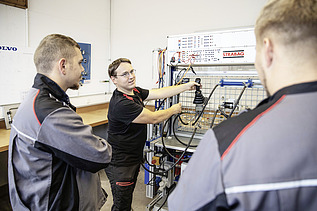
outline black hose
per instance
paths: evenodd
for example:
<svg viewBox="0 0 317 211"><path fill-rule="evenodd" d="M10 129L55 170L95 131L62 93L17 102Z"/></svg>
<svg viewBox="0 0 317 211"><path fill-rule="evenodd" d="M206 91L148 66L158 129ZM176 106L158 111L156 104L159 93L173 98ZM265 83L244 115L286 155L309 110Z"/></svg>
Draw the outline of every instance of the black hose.
<svg viewBox="0 0 317 211"><path fill-rule="evenodd" d="M245 84L240 94L239 95L238 99L237 99L235 104L232 110L229 115L229 119L231 117L234 111L239 103L240 99L241 99L242 95L247 87L247 85Z"/></svg>
<svg viewBox="0 0 317 211"><path fill-rule="evenodd" d="M211 129L213 127L215 119L219 110L220 109L217 109L214 114L210 127Z"/></svg>
<svg viewBox="0 0 317 211"><path fill-rule="evenodd" d="M192 125L193 126L195 125L203 113L212 95L216 89L219 85L220 84L216 84L210 94L208 98L206 98L208 99L204 101L204 106L202 110L199 114L195 121Z"/></svg>
<svg viewBox="0 0 317 211"><path fill-rule="evenodd" d="M196 132L197 128L198 127L195 127L192 135L190 139L188 144L179 158L174 157L167 149L164 142L163 137L162 135L162 143L165 150L170 156L177 160L171 167L166 170L159 172L154 172L146 168L143 163L141 163L142 167L147 171L150 173L154 174L159 175L165 176L166 173L172 169L181 161L187 161L190 159L181 159L185 154L190 146L190 144L192 141ZM162 134L166 125L166 122L163 127L162 132Z"/></svg>
<svg viewBox="0 0 317 211"><path fill-rule="evenodd" d="M165 147L165 143L164 138L162 133L161 135L161 139L163 146L165 150L169 156L176 160L180 159L176 157L175 157L168 151L166 145ZM168 121L167 120L163 126L162 131L163 134L165 128ZM183 152L186 152L186 151L188 148L192 140L190 140L186 148L184 149L187 149ZM188 161L189 159L189 158L187 159L183 159L180 161ZM181 157L184 155L180 156L180 158L183 158ZM182 153L184 154L186 153L184 153Z"/></svg>
<svg viewBox="0 0 317 211"><path fill-rule="evenodd" d="M188 123L185 124L180 117L180 115L186 113L184 112L180 113L174 118L172 129L173 127L173 133L176 140L183 145L187 146L188 144L187 142L187 144L181 141L176 134L175 130L176 120L178 118L179 118L181 122L185 125L188 125ZM196 147L199 145L190 145L190 147Z"/></svg>
<svg viewBox="0 0 317 211"><path fill-rule="evenodd" d="M220 112L226 119L231 118L231 117L237 106L238 105L241 98L244 92L247 87L246 83L239 95L230 113L229 114L228 116L224 111L223 111L220 109L218 109L216 110L211 123L210 128L212 128L214 124L215 119L218 112Z"/></svg>
<svg viewBox="0 0 317 211"><path fill-rule="evenodd" d="M191 137L187 146L184 150L182 154L181 155L173 165L167 170L164 172L167 172L175 167L176 165L177 164L181 161L185 161L185 159L181 159L185 154L190 145L190 144L192 141L197 129L197 128L196 126ZM165 150L167 150L165 145L163 143L163 146L165 146ZM186 160L186 161L190 159L189 158L187 159Z"/></svg>
<svg viewBox="0 0 317 211"><path fill-rule="evenodd" d="M156 111L158 111L164 102L167 98L164 98L160 103L158 107L157 106Z"/></svg>
<svg viewBox="0 0 317 211"><path fill-rule="evenodd" d="M176 186L175 185L171 187L170 190L167 191L167 193L166 197L164 201L158 209L157 211L160 211L167 201L170 194L175 188Z"/></svg>
<svg viewBox="0 0 317 211"><path fill-rule="evenodd" d="M144 169L144 170L148 171L148 172L153 174L162 176L166 176L166 173L168 172L156 172L152 171L145 167L145 166L142 162L141 164Z"/></svg>

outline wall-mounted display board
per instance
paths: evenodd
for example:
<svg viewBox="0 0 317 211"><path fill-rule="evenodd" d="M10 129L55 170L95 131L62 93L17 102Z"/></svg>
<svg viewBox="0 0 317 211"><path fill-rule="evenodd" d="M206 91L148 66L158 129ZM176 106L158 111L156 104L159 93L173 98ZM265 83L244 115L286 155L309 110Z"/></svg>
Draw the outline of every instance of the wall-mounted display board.
<svg viewBox="0 0 317 211"><path fill-rule="evenodd" d="M236 29L219 31L205 32L181 35L168 36L168 61L173 64L184 65L192 64L201 65L237 64L253 64L255 59L255 48L256 42L253 28L242 28L240 29Z"/></svg>
<svg viewBox="0 0 317 211"><path fill-rule="evenodd" d="M0 0L0 3L3 4L16 7L24 9L28 8L28 1L26 0Z"/></svg>
<svg viewBox="0 0 317 211"><path fill-rule="evenodd" d="M33 61L33 57L35 50L35 48L17 46L15 45L0 44L0 106L5 105L13 104L22 102L29 90L33 84L34 78L37 72ZM99 78L92 80L91 69L90 69L93 65L90 66L91 56L91 45L89 44L81 43L83 58L86 59L83 63L86 73L83 79L83 86L78 90L74 90L68 89L67 94L71 97L77 97L101 94L103 95L107 89L107 85L105 83L101 83Z"/></svg>
<svg viewBox="0 0 317 211"><path fill-rule="evenodd" d="M35 49L31 48L9 45L0 45L0 100L0 105L19 103L22 101L32 85L36 74L36 70L35 66L33 62L33 56Z"/></svg>

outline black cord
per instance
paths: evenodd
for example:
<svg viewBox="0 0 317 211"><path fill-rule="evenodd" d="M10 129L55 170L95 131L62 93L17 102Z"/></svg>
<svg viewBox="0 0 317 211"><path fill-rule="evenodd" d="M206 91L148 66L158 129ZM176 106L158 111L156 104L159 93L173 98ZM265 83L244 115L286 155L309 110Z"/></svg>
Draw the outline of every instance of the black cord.
<svg viewBox="0 0 317 211"><path fill-rule="evenodd" d="M151 167L156 167L156 165L152 164L149 163L145 154L143 157L143 160Z"/></svg>
<svg viewBox="0 0 317 211"><path fill-rule="evenodd" d="M157 106L156 111L158 111L164 102L167 98L164 98L160 103L158 107Z"/></svg>
<svg viewBox="0 0 317 211"><path fill-rule="evenodd" d="M161 140L164 148L168 155L176 160L179 160L177 159L182 158L183 155L178 158L173 156L167 149L167 147L166 147L163 135L161 135ZM163 133L167 123L168 122L170 121L166 121L164 125L163 124L162 133ZM188 148L192 140L193 139L191 139L188 144L185 151L183 152L187 152L186 151ZM190 158L181 160L182 161L188 161L189 159ZM184 154L185 154L185 153L181 153Z"/></svg>
<svg viewBox="0 0 317 211"><path fill-rule="evenodd" d="M211 129L213 127L215 119L219 110L220 109L217 109L214 114L210 127Z"/></svg>
<svg viewBox="0 0 317 211"><path fill-rule="evenodd" d="M185 124L180 117L180 115L184 114L186 112L181 112L183 113L179 113L176 117L175 119L174 117L173 126L173 132L174 136L178 142L182 144L183 145L187 146L188 144L185 143L180 140L176 134L175 130L176 120L178 118L179 118L181 122L185 125L188 125L188 123ZM190 145L190 147L196 147L199 145Z"/></svg>
<svg viewBox="0 0 317 211"><path fill-rule="evenodd" d="M195 121L192 125L193 127L195 125L203 113L212 95L216 89L219 85L220 84L216 84L210 94L206 101L204 102L204 106L202 110L199 114Z"/></svg>
<svg viewBox="0 0 317 211"><path fill-rule="evenodd" d="M236 102L230 114L229 115L229 119L231 117L234 111L239 103L240 100L244 92L247 87L247 84L244 84L244 86L237 100L236 101Z"/></svg>
<svg viewBox="0 0 317 211"><path fill-rule="evenodd" d="M167 98L164 98L160 103L158 107L157 106L156 111L158 111L161 107L163 103L164 103ZM179 78L183 78L181 77L183 76L179 77L179 75L180 75L182 71L186 71L186 68L185 68L181 69L181 70L177 75L175 80ZM175 84L177 84L176 82Z"/></svg>
<svg viewBox="0 0 317 211"><path fill-rule="evenodd" d="M165 173L169 173L167 172L169 171L175 167L180 161L188 161L189 159L190 158L186 159L181 159L185 154L190 145L197 130L197 128L196 126L191 137L188 144L179 158L176 158L172 155L170 153L167 149L165 145L164 140L162 139L163 146L166 151L169 155L175 159L177 159L177 160L171 167L166 170L165 170L162 172L154 172L146 168L143 163L141 163L142 167L147 171L150 173L154 173L153 174L165 176L164 172ZM162 131L164 131L164 126L163 129ZM166 124L163 125L166 126ZM161 137L163 138L163 136Z"/></svg>
<svg viewBox="0 0 317 211"><path fill-rule="evenodd" d="M180 81L176 81L181 79L182 79L182 78L184 75L187 69L186 68L182 68L178 73L175 80L175 85ZM184 71L183 75L181 77L180 74Z"/></svg>
<svg viewBox="0 0 317 211"><path fill-rule="evenodd" d="M155 186L155 181L154 181L155 177L152 177L152 179L151 180L149 180L149 182L146 185L149 185L154 187ZM152 183L151 182L152 182ZM151 184L150 184L151 183Z"/></svg>
<svg viewBox="0 0 317 211"><path fill-rule="evenodd" d="M176 186L175 184L175 182L167 192L166 198L165 199L161 206L159 207L158 211L161 210L161 209L165 204L167 201L170 194L171 193L172 193Z"/></svg>
<svg viewBox="0 0 317 211"><path fill-rule="evenodd" d="M180 112L176 118L175 118L176 120L178 116L179 120L183 123L181 124L187 125L190 123L185 123L180 116L180 115L186 113L190 113L188 112L182 112L181 113ZM174 119L174 121L175 121L175 120Z"/></svg>
<svg viewBox="0 0 317 211"><path fill-rule="evenodd" d="M153 174L162 176L166 176L166 173L168 172L156 172L152 171L145 167L143 163L141 163L141 164L144 169L144 170L148 171L148 172Z"/></svg>

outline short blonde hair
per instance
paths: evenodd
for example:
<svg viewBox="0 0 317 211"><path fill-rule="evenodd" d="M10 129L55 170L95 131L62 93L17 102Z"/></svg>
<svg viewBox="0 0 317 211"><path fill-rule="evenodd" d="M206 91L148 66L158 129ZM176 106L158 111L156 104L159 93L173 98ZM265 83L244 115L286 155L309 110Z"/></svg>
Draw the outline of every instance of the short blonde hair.
<svg viewBox="0 0 317 211"><path fill-rule="evenodd" d="M262 10L256 22L255 28L255 32L257 39L261 39L268 33L273 32L276 34L280 35L284 44L290 44L295 43L298 41L308 41L312 48L317 48L317 0L270 0Z"/></svg>
<svg viewBox="0 0 317 211"><path fill-rule="evenodd" d="M48 73L52 70L54 62L57 62L60 58L70 59L76 55L76 48L80 49L80 47L77 42L70 37L59 34L53 34L46 36L40 43L34 54L34 62L38 73Z"/></svg>

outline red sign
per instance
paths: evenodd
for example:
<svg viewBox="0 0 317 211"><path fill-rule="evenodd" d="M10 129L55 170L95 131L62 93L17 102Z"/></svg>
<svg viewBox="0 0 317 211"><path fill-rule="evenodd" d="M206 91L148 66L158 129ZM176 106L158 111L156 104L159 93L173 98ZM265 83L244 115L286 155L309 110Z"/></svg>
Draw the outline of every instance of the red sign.
<svg viewBox="0 0 317 211"><path fill-rule="evenodd" d="M234 51L223 51L223 58L244 58L244 50L236 50Z"/></svg>

